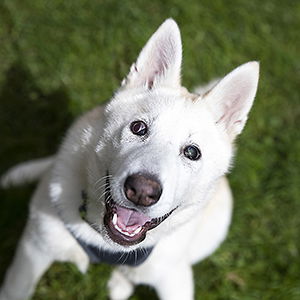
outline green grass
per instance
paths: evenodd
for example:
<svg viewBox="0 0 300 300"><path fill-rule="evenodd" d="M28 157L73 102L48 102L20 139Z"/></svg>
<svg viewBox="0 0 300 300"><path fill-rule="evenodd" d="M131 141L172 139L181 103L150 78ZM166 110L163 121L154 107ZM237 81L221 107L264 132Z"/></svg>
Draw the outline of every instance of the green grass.
<svg viewBox="0 0 300 300"><path fill-rule="evenodd" d="M66 128L78 114L109 99L146 41L163 20L170 16L177 20L181 29L184 47L183 81L186 86L190 87L226 73L238 65L250 60L259 60L261 64L261 78L256 102L245 130L238 142L238 150L235 166L230 177L235 197L235 207L233 221L228 238L216 253L208 259L194 267L196 291L196 299L236 299L240 300L261 299L300 299L300 130L300 61L299 57L300 1L258 0L247 1L195 0L154 0L150 1L84 0L77 1L3 0L0 4L0 173L17 162L50 154L56 150ZM86 276L82 276L72 264L54 264L41 280L37 288L34 299L107 299L106 283L112 268L104 265L91 266ZM1 205L0 214L0 281L11 259L27 215L28 200L34 186L18 189L0 190ZM131 299L155 299L155 293L149 288L141 287Z"/></svg>

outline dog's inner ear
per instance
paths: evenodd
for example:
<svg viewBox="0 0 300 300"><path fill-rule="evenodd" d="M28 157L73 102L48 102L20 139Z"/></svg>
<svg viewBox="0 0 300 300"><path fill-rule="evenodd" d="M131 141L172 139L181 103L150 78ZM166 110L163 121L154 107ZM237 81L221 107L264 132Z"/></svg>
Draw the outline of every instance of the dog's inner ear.
<svg viewBox="0 0 300 300"><path fill-rule="evenodd" d="M204 101L207 101L207 103L214 116L216 123L224 128L232 141L238 134L240 134L247 120L247 117L253 103L257 88L259 75L259 64L256 62L249 62L237 68L226 76L209 92L204 97Z"/></svg>
<svg viewBox="0 0 300 300"><path fill-rule="evenodd" d="M180 84L180 74L182 55L182 49L180 33L179 29L175 21L169 19L164 22L152 36L142 50L136 62L131 67L130 72L125 80L124 78L121 86L130 87L146 87L147 89L151 89L157 86L161 86L178 87Z"/></svg>

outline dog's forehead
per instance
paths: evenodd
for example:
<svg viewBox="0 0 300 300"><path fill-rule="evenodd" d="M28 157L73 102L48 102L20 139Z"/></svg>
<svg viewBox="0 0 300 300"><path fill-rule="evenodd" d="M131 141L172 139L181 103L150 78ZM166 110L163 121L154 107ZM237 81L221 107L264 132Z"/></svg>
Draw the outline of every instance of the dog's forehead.
<svg viewBox="0 0 300 300"><path fill-rule="evenodd" d="M206 123L206 129L209 122L210 124L210 115L205 105L201 103L201 98L189 93L184 89L173 90L165 89L158 89L160 90L135 92L127 91L117 94L112 102L107 108L108 118L126 122L140 118L144 118L151 123L155 123L163 128L164 127L169 125L175 128L179 127L187 129L201 127L201 123Z"/></svg>

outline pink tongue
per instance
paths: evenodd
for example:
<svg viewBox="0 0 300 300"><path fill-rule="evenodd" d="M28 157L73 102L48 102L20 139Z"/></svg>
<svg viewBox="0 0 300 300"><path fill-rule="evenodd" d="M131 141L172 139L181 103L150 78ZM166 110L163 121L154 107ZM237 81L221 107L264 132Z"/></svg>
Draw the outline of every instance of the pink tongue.
<svg viewBox="0 0 300 300"><path fill-rule="evenodd" d="M151 221L151 218L142 213L116 205L117 212L116 210L116 212L118 217L117 222L118 225L121 229L131 233L131 232L135 231L138 227L142 227L146 222Z"/></svg>

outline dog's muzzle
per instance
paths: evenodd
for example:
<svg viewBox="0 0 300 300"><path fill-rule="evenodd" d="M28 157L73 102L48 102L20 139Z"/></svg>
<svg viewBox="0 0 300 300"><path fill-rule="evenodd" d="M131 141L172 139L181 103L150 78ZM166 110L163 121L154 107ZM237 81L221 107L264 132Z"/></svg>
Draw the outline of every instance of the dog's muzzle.
<svg viewBox="0 0 300 300"><path fill-rule="evenodd" d="M153 229L166 219L174 210L174 209L160 218L151 218L138 210L138 206L149 206L155 204L160 198L162 191L161 184L151 176L139 175L130 175L125 182L124 187L124 191L127 199L137 205L137 209L126 208L117 204L112 198L109 179L106 180L105 200L106 208L106 213L104 217L104 223L110 238L115 242L121 245L128 246L137 244L141 242L145 239L147 231Z"/></svg>

